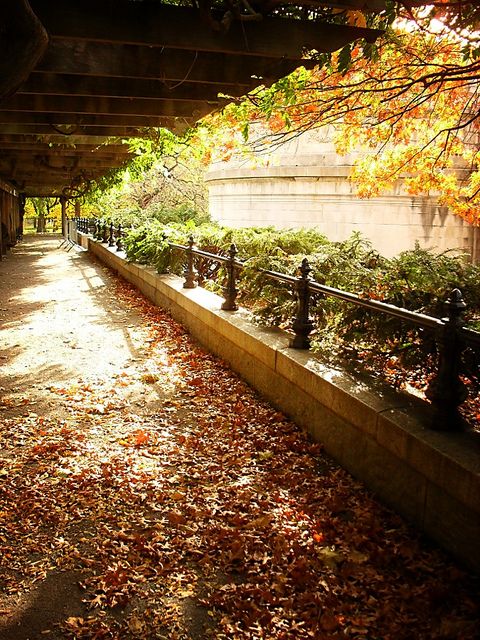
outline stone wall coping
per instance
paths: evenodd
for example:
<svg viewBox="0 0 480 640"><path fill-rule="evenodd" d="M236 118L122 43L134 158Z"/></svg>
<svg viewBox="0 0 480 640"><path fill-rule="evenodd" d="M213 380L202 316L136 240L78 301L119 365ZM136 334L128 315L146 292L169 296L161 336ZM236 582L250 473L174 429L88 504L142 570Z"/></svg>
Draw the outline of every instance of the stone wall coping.
<svg viewBox="0 0 480 640"><path fill-rule="evenodd" d="M350 174L352 169L351 165L334 165L328 166L310 165L308 166L302 165L275 166L250 168L248 167L210 170L207 174L205 179L207 183L220 180L245 179L271 179L301 177L318 177L331 178L343 177L347 178Z"/></svg>

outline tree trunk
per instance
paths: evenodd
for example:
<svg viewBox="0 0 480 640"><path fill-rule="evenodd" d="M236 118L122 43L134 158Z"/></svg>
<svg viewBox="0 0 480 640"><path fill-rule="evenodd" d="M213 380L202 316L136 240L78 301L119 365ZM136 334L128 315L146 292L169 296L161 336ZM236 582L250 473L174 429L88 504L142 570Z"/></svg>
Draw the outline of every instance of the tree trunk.
<svg viewBox="0 0 480 640"><path fill-rule="evenodd" d="M46 231L46 219L44 215L45 214L39 214L37 221L37 233L45 233Z"/></svg>

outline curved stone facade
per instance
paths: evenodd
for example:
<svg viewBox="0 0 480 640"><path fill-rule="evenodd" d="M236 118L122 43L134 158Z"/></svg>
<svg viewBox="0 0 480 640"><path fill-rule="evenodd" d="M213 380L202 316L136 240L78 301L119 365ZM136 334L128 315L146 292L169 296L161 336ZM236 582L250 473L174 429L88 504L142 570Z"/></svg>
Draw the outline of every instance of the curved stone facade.
<svg viewBox="0 0 480 640"><path fill-rule="evenodd" d="M414 197L404 192L400 183L390 192L381 197L364 200L355 195L354 188L348 179L354 158L338 156L333 149L333 145L325 134L321 137L314 138L311 134L307 140L302 136L269 155L269 166L253 167L238 162L218 163L211 168L207 175L210 212L213 219L229 226L275 226L279 228L317 228L333 241L346 239L353 231L360 231L380 253L388 257L414 247L417 241L421 247L441 251L451 249L468 252L477 262L480 258L480 242L479 231L437 204L434 197Z"/></svg>

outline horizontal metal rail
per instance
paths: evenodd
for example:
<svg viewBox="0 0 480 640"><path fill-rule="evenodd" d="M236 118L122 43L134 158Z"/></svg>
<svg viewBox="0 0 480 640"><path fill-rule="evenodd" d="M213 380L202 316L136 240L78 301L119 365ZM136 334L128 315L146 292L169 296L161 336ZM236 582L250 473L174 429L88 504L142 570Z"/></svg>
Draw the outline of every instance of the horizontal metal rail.
<svg viewBox="0 0 480 640"><path fill-rule="evenodd" d="M405 320L422 327L432 329L443 327L445 323L440 319L390 304L368 298L363 298L355 294L321 284L308 278L308 286L310 291L334 297L368 309ZM262 270L262 273L273 279L293 285L297 282L297 278L289 275L267 270Z"/></svg>
<svg viewBox="0 0 480 640"><path fill-rule="evenodd" d="M444 430L456 430L463 428L464 422L458 411L458 407L462 404L468 395L468 391L460 373L462 353L466 347L478 348L480 344L480 334L462 326L461 314L466 306L458 289L453 290L446 303L447 318L437 318L380 301L367 298L313 281L310 277L311 268L306 257L300 265L298 277L270 270L261 270L262 274L278 282L287 284L293 288L296 300L296 312L292 324L294 336L290 343L293 348L306 349L310 348L310 334L315 327L309 312L312 294L330 296L366 309L405 321L415 326L434 332L437 348L437 371L428 384L426 395L436 409L434 424L434 428ZM245 264L236 259L237 251L235 245L231 245L228 258L194 248L194 237L190 236L188 246L170 244L171 246L185 251L187 256L184 287L191 288L196 286L193 256L198 256L226 264L227 274L227 282L223 290L226 297L221 309L236 310L236 270Z"/></svg>
<svg viewBox="0 0 480 640"><path fill-rule="evenodd" d="M263 269L262 268L261 273L274 280L285 283L293 285L297 282L297 278L293 276L286 274L269 270Z"/></svg>
<svg viewBox="0 0 480 640"><path fill-rule="evenodd" d="M464 339L467 345L473 347L480 347L480 333L472 329L465 327L461 327L459 331L460 334Z"/></svg>
<svg viewBox="0 0 480 640"><path fill-rule="evenodd" d="M212 253L193 247L191 248L188 246L175 243L169 242L170 247L178 250L189 251L191 250L193 255L209 259L218 263L224 264L230 262L230 257ZM236 259L235 258L234 263L236 268L241 269L244 265L243 261Z"/></svg>

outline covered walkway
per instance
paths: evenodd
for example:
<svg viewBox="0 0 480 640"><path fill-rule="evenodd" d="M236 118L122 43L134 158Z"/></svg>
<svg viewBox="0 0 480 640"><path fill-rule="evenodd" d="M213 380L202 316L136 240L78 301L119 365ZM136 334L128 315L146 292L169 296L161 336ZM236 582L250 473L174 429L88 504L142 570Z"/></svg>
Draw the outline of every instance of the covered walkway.
<svg viewBox="0 0 480 640"><path fill-rule="evenodd" d="M398 517L379 505L356 481L333 463L284 416L263 401L218 360L203 351L176 322L84 253L61 245L61 237L27 236L0 265L0 640L77 639L316 639L477 639L479 583L439 551L420 540Z"/></svg>

